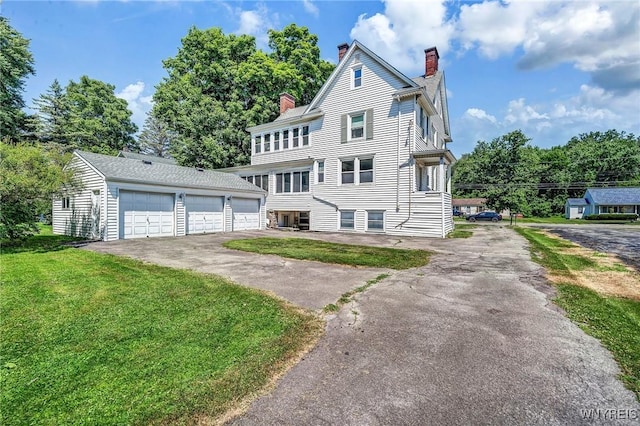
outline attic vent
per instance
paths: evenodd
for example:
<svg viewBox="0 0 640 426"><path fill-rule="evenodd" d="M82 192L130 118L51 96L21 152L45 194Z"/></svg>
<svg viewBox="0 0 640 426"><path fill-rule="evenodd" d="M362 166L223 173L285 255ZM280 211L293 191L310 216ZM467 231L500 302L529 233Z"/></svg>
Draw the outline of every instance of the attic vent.
<svg viewBox="0 0 640 426"><path fill-rule="evenodd" d="M204 170L204 168L198 167L195 169L200 172L203 172Z"/></svg>
<svg viewBox="0 0 640 426"><path fill-rule="evenodd" d="M148 165L152 165L153 164L152 161L148 160L142 160L143 163Z"/></svg>

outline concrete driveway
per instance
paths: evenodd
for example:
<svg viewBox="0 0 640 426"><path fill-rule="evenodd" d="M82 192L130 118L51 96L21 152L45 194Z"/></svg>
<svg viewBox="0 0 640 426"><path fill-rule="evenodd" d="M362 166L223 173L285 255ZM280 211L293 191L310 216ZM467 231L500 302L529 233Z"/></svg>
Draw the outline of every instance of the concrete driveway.
<svg viewBox="0 0 640 426"><path fill-rule="evenodd" d="M610 410L616 410L616 424L638 424L640 409L634 395L617 380L618 368L608 352L564 317L546 297L552 290L545 284L540 267L530 261L525 240L503 226L481 226L470 239L442 240L349 234L295 234L306 237L390 246L424 248L438 251L428 266L399 272L394 270L391 276L361 294L336 315L327 316L326 333L315 348L282 378L273 392L256 400L245 415L232 421L236 425L335 425L550 424L561 425L611 423ZM286 298L300 300L308 307L324 306L326 300L334 303L343 291L377 275L382 270L346 268L226 251L219 246L222 240L251 234L238 234L91 244L92 249L128 255L172 266L192 267L211 272L221 269L231 272L238 282L269 289ZM271 274L286 272L282 288ZM325 298L322 302L309 303L311 291ZM270 231L268 235L289 235ZM595 422L584 417L596 416Z"/></svg>

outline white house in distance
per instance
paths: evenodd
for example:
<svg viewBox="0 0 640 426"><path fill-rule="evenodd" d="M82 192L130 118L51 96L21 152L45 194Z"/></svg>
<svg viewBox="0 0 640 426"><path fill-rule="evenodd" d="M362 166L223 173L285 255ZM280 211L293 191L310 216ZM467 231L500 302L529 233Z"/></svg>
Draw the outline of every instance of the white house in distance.
<svg viewBox="0 0 640 426"><path fill-rule="evenodd" d="M588 188L583 198L573 199L568 199L565 205L565 217L569 219L580 218L595 214L602 214L631 213L640 214L640 187L610 187L606 188Z"/></svg>
<svg viewBox="0 0 640 426"><path fill-rule="evenodd" d="M360 43L356 40L350 45L344 44L338 47L339 64L310 104L296 107L294 98L285 93L280 96L280 115L275 121L250 128L252 153L250 165L226 169L267 191L266 207L271 225L323 231L381 232L391 234L443 237L453 229L450 188L451 166L456 160L445 144L451 141L444 73L438 69L438 53L435 47L425 50L425 74L414 78L407 77Z"/></svg>
<svg viewBox="0 0 640 426"><path fill-rule="evenodd" d="M76 151L67 167L72 168L82 186L65 197L53 200L53 232L57 234L75 235L107 241L121 239L163 236L181 236L189 234L265 228L265 191L231 174L214 171L177 166L171 160L137 154L122 153L119 157Z"/></svg>

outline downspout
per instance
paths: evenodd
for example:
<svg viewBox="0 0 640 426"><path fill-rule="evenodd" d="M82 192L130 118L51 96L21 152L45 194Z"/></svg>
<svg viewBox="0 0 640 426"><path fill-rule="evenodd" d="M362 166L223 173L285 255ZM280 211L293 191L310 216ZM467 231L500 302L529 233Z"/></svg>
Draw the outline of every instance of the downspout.
<svg viewBox="0 0 640 426"><path fill-rule="evenodd" d="M399 212L399 195L400 173L400 150L401 138L400 134L401 126L401 106L400 97L396 95L395 100L397 101L398 109L397 135L397 151L396 174L396 212Z"/></svg>

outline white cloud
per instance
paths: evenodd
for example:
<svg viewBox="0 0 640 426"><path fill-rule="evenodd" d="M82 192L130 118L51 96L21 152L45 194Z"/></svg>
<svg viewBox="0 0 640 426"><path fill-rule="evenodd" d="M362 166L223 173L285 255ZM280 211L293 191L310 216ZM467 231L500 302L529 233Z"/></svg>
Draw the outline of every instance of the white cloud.
<svg viewBox="0 0 640 426"><path fill-rule="evenodd" d="M129 110L132 112L132 120L138 127L141 131L148 112L151 108L153 103L151 95L143 96L145 85L143 81L139 81L128 85L120 92L116 93L116 97L121 98L127 101Z"/></svg>
<svg viewBox="0 0 640 426"><path fill-rule="evenodd" d="M505 124L510 125L514 125L522 127L527 127L533 122L539 122L550 119L548 115L544 113L539 113L536 108L530 105L526 105L524 97L520 99L509 101L507 113L504 119Z"/></svg>
<svg viewBox="0 0 640 426"><path fill-rule="evenodd" d="M238 20L239 24L238 29L233 33L251 35L255 37L259 48L265 48L268 44L268 30L275 27L278 20L278 15L270 12L264 3L258 3L255 9L249 10L243 10L240 8L227 8Z"/></svg>
<svg viewBox="0 0 640 426"><path fill-rule="evenodd" d="M469 108L465 113L466 116L480 120L485 120L490 122L494 124L498 123L497 122L496 118L492 115L489 114L485 111L481 109L475 108Z"/></svg>
<svg viewBox="0 0 640 426"><path fill-rule="evenodd" d="M453 34L454 28L453 24L446 19L447 9L444 0L439 2L419 0L386 0L384 13L378 13L372 16L360 15L350 33L351 38L359 40L386 60L405 72L416 75L423 73L424 49L436 45L441 58L449 50L449 41Z"/></svg>
<svg viewBox="0 0 640 426"><path fill-rule="evenodd" d="M589 73L595 85L620 92L626 92L640 87L640 2L627 0L617 1L535 1L487 0L472 4L462 4L457 15L453 13L455 6L448 10L449 1L384 0L384 12L371 16L361 15L351 30L351 38L359 40L403 71L412 74L420 73L424 47L437 46L441 57L445 56L452 46L460 48L459 55L473 49L486 59L493 60L505 55L517 55L518 66L524 70L552 67L562 63L572 64L576 69Z"/></svg>
<svg viewBox="0 0 640 426"><path fill-rule="evenodd" d="M319 16L319 11L318 7L314 4L313 4L312 0L302 0L305 11L314 16L317 17Z"/></svg>

